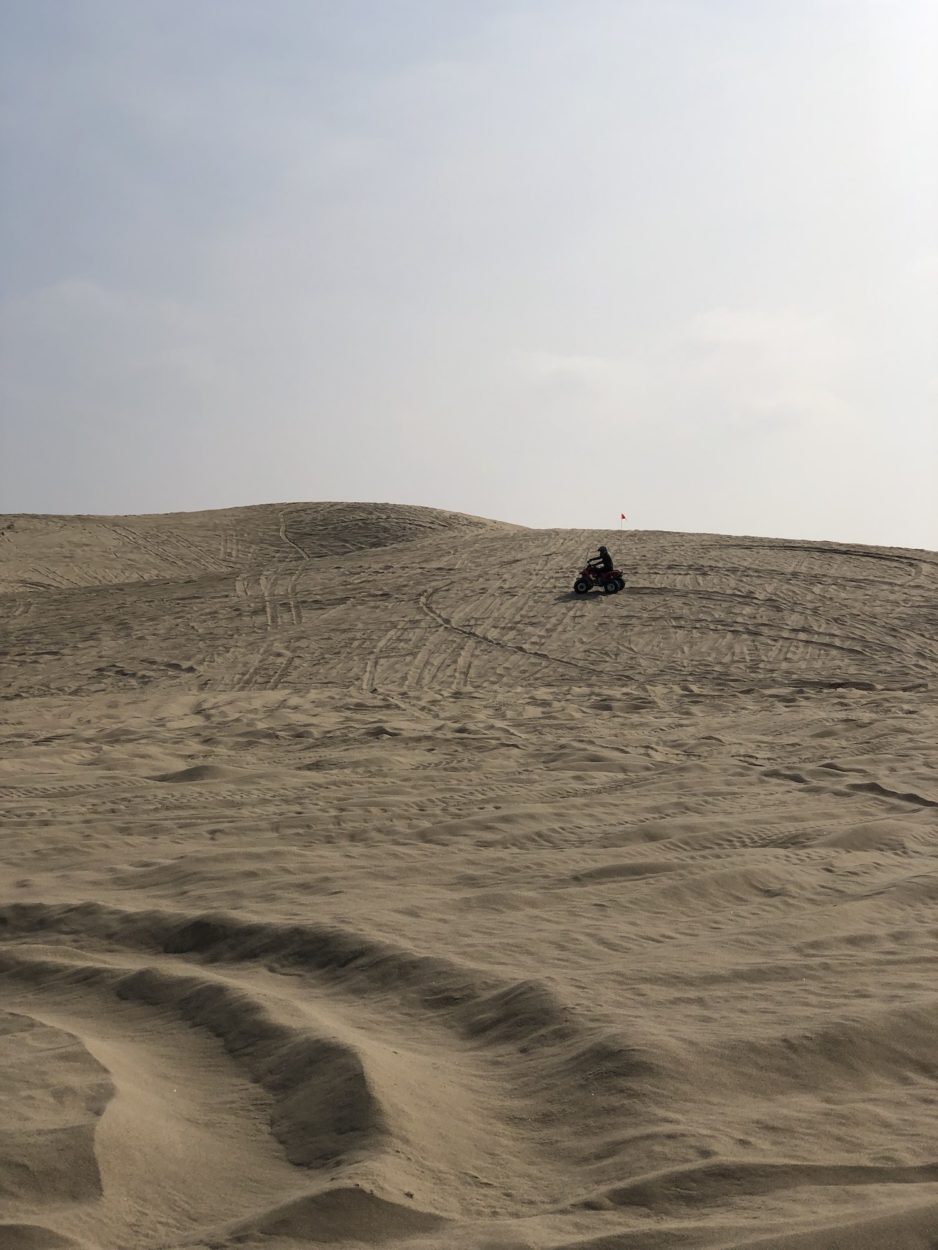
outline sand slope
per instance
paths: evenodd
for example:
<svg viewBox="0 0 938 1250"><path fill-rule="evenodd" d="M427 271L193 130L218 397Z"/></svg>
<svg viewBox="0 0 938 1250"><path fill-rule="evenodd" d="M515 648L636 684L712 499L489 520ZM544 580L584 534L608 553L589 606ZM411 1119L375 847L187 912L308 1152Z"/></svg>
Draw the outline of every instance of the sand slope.
<svg viewBox="0 0 938 1250"><path fill-rule="evenodd" d="M510 1250L815 1250L938 1247L938 711L938 556L932 553L675 533L606 534L627 576L626 594L575 598L568 588L595 533L529 530L427 509L361 504L293 504L161 517L0 517L0 817L0 1245L11 1250L367 1246Z"/></svg>

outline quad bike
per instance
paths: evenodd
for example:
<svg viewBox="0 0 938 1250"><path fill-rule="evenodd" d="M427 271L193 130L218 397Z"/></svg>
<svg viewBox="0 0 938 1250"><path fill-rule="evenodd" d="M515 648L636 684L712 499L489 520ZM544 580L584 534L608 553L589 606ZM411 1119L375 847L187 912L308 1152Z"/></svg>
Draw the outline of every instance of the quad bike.
<svg viewBox="0 0 938 1250"><path fill-rule="evenodd" d="M621 571L615 568L608 572L599 566L588 563L581 571L576 580L573 587L575 594L587 594L594 586L601 587L605 594L613 594L625 588L625 583Z"/></svg>

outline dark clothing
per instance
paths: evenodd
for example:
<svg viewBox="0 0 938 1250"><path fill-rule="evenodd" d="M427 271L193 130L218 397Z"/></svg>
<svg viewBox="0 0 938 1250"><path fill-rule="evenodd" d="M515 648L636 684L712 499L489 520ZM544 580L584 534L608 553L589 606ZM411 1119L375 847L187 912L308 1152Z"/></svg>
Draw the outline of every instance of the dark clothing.
<svg viewBox="0 0 938 1250"><path fill-rule="evenodd" d="M590 567L600 568L605 572L612 572L614 568L614 562L608 550L604 547L600 547L598 557L594 557L589 560Z"/></svg>

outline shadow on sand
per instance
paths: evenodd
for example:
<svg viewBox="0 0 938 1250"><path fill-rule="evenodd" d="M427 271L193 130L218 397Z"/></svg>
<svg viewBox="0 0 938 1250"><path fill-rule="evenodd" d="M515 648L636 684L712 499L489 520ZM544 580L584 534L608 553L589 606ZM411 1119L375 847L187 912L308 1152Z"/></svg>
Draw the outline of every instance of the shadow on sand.
<svg viewBox="0 0 938 1250"><path fill-rule="evenodd" d="M572 601L585 602L592 601L597 602L615 598L624 593L628 593L628 587L625 592L620 592L616 595L607 595L601 591L594 591L584 594L578 594L571 590L567 592L560 593L555 596L555 602L565 602Z"/></svg>

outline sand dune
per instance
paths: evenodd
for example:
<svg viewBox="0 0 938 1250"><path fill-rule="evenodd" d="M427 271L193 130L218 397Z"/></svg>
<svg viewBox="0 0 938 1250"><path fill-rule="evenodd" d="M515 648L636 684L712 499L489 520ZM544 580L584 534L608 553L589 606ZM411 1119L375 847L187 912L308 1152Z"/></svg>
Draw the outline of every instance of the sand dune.
<svg viewBox="0 0 938 1250"><path fill-rule="evenodd" d="M380 1246L466 1250L934 1250L938 1245L938 772L938 554L829 544L647 532L605 535L627 576L623 595L573 597L572 576L601 534L530 530L430 509L335 502L148 517L0 517L0 813L0 1245L5 1250L182 1250Z"/></svg>

